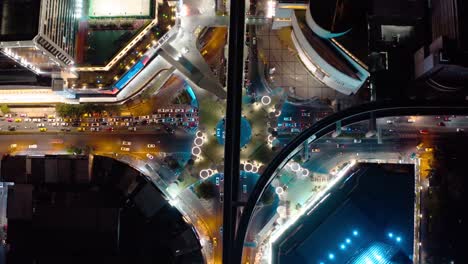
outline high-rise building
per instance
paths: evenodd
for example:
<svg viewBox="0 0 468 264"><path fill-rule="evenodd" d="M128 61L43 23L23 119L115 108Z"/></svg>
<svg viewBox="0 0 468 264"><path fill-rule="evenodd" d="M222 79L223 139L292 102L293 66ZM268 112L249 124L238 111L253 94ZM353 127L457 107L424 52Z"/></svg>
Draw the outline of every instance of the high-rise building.
<svg viewBox="0 0 468 264"><path fill-rule="evenodd" d="M468 4L462 0L435 0L431 2L430 11L430 18L432 34L432 42L418 50L415 54L414 58L415 62L415 77L419 80L423 81L430 87L439 92L447 92L452 93L456 91L461 91L467 87L468 77L468 65L467 61L468 57L468 17L465 15L468 10Z"/></svg>
<svg viewBox="0 0 468 264"><path fill-rule="evenodd" d="M56 74L61 72L66 68L74 64L75 48L75 36L78 20L81 15L82 0L3 0L0 4L0 51L23 66L38 74Z"/></svg>
<svg viewBox="0 0 468 264"><path fill-rule="evenodd" d="M468 51L468 26L468 17L465 15L468 10L468 5L466 1L454 0L433 0L431 8L432 36L433 41L437 40L440 36L444 36L456 41L457 48Z"/></svg>
<svg viewBox="0 0 468 264"><path fill-rule="evenodd" d="M307 3L301 0L279 0L275 6L272 28L277 29L284 27L292 27L291 37L300 59L310 72L321 82L333 89L347 95L355 94L365 84L369 76L366 63L368 51L366 15L367 2L361 1L328 1L312 0Z"/></svg>

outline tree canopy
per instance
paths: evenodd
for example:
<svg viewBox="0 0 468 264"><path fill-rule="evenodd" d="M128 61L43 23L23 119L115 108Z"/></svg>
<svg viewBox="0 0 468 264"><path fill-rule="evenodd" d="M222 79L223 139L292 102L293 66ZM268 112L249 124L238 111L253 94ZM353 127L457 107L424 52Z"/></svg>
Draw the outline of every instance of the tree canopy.
<svg viewBox="0 0 468 264"><path fill-rule="evenodd" d="M215 197L216 197L216 185L213 183L209 181L204 181L195 187L195 192L197 195L198 196L203 199L211 199Z"/></svg>

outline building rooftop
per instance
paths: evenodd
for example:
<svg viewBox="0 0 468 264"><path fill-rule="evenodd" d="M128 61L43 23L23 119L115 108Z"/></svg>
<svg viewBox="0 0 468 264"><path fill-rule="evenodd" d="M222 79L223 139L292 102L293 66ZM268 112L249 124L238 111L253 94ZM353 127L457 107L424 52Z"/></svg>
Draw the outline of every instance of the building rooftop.
<svg viewBox="0 0 468 264"><path fill-rule="evenodd" d="M340 33L345 32L352 28L353 21L356 16L354 12L355 6L357 1L330 0L326 1L320 0L309 0L309 9L311 13L312 17L317 24L324 29L333 33ZM366 2L365 0L360 2Z"/></svg>
<svg viewBox="0 0 468 264"><path fill-rule="evenodd" d="M31 40L38 34L39 26L39 20L41 0L3 0L0 4L0 42L7 41L16 41Z"/></svg>
<svg viewBox="0 0 468 264"><path fill-rule="evenodd" d="M413 256L414 182L414 171L412 165L392 165L360 164L358 169L340 183L336 183L341 187L331 191L328 197L313 213L313 217L302 216L299 221L279 238L273 248L275 263L331 263L362 263L358 261L363 253L377 249L384 258L383 252L387 252L389 260L397 255L404 255L406 260L398 263L409 263Z"/></svg>
<svg viewBox="0 0 468 264"><path fill-rule="evenodd" d="M328 39L324 39L315 34L309 27L306 23L305 16L306 11L302 10L295 10L296 18L297 16L298 23L304 35L309 43L318 54L328 63L336 69L341 72L353 78L358 79L357 71L348 61L331 43Z"/></svg>

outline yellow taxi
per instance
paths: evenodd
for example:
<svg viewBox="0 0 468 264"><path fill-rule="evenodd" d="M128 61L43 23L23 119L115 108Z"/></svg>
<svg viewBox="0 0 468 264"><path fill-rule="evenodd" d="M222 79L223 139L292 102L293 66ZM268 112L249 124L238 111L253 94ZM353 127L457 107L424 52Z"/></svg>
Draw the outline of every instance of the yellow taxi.
<svg viewBox="0 0 468 264"><path fill-rule="evenodd" d="M434 149L430 147L426 147L428 148L425 148L425 152L432 152L433 150Z"/></svg>
<svg viewBox="0 0 468 264"><path fill-rule="evenodd" d="M47 130L47 128L43 127L39 128L39 131L42 132L46 132Z"/></svg>
<svg viewBox="0 0 468 264"><path fill-rule="evenodd" d="M85 128L83 127L78 127L78 129L77 130L81 132L85 131Z"/></svg>

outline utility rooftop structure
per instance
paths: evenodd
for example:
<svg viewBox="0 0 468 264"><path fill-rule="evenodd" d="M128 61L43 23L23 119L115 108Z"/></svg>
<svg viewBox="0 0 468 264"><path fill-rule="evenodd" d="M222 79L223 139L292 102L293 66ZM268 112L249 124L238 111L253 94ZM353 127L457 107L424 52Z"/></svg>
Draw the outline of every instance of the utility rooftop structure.
<svg viewBox="0 0 468 264"><path fill-rule="evenodd" d="M63 72L67 67L71 67L74 63L75 45L75 37L78 19L81 15L82 0L3 0L0 4L0 51L18 63L37 74L51 75Z"/></svg>

